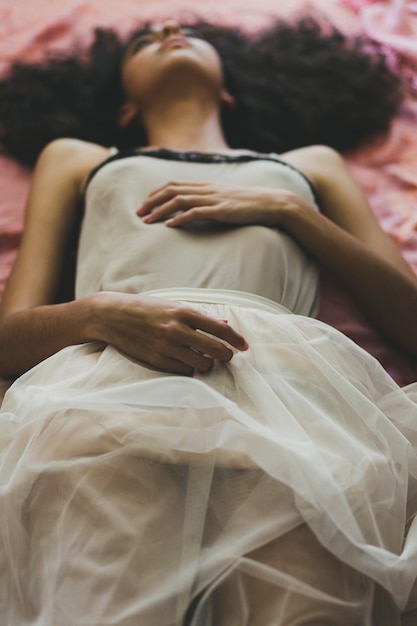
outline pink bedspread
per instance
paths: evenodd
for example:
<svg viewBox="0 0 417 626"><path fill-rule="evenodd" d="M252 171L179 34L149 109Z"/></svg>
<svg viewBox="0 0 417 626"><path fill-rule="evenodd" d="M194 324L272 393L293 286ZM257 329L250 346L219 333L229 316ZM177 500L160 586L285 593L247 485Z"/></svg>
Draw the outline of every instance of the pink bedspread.
<svg viewBox="0 0 417 626"><path fill-rule="evenodd" d="M417 272L417 2L402 0L379 2L372 0L279 0L262 0L256 3L250 0L172 0L168 3L163 0L69 0L63 3L52 0L35 0L29 3L24 0L0 0L0 72L4 72L12 59L38 60L48 51L65 50L76 42L88 43L94 26L112 26L125 33L144 19L160 19L174 15L180 19L197 15L208 19L230 23L239 23L250 29L265 26L273 16L296 16L307 11L332 22L348 33L365 32L384 47L394 67L406 77L410 86L410 95L393 124L390 135L346 156L353 175L365 190L371 205L384 229L392 235L413 267ZM330 277L324 276L319 317L340 329L379 359L401 386L417 379L417 363L390 347L369 325L342 289ZM24 206L30 183L31 174L9 159L0 156L0 295L3 288L21 236Z"/></svg>

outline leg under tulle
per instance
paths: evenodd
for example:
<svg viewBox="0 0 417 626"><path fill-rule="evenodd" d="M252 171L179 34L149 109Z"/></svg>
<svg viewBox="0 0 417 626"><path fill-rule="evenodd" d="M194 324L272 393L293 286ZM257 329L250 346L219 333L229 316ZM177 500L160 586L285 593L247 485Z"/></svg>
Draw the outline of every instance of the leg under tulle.
<svg viewBox="0 0 417 626"><path fill-rule="evenodd" d="M416 541L412 539L403 555L407 498L409 519L415 514L417 465L415 451L410 442L417 440L417 407L370 358L338 334L311 320L213 306L206 311L231 323L249 339L251 350L193 380L147 371L109 347L87 346L66 349L26 375L7 393L0 431L2 450L0 473L2 511L0 565L6 574L0 586L0 614L6 626L235 626L372 626L373 595L379 581L403 607L414 576ZM397 626L399 611L392 602L386 626Z"/></svg>
<svg viewBox="0 0 417 626"><path fill-rule="evenodd" d="M362 576L338 560L321 546L305 523L296 525L296 516L290 515L274 524L272 510L279 517L280 497L289 497L288 489L275 483L260 471L197 469L129 457L113 459L111 455L92 468L88 462L81 462L76 470L41 474L34 485L24 508L24 523L30 539L30 571L38 573L30 582L31 612L33 616L41 612L49 625L128 626L165 626L203 623L193 619L193 599L204 597L210 625L221 626L353 626L364 611L364 598L372 594L372 585ZM251 510L259 516L258 502L266 516L257 533L252 527ZM205 491L211 477L210 499ZM245 546L259 546L246 552ZM261 504L265 496L272 501ZM197 546L198 556L192 551Z"/></svg>
<svg viewBox="0 0 417 626"><path fill-rule="evenodd" d="M113 624L120 626L158 626L173 623L169 617L175 614L176 595L173 586L181 545L178 539L183 523L183 491L177 471L172 472L162 464L143 459L124 457L113 460L110 454L108 459L92 468L89 463L80 463L77 470L42 474L36 482L26 505L26 526L30 540L30 555L29 570L37 573L30 581L30 597L35 604L31 607L33 614L43 614L46 626L103 626Z"/></svg>

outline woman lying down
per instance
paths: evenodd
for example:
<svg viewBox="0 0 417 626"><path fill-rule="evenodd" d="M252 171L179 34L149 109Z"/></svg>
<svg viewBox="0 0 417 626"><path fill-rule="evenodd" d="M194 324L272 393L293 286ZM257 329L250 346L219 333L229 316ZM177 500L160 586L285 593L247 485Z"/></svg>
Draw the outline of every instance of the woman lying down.
<svg viewBox="0 0 417 626"><path fill-rule="evenodd" d="M169 20L138 31L121 50L112 39L119 89L100 86L102 100L95 104L96 123L108 124L106 113L112 106L119 140L104 146L81 132L48 142L37 159L22 244L1 305L0 334L1 376L14 379L1 408L0 622L4 626L398 626L417 605L417 386L400 389L373 358L336 330L315 319L320 266L332 271L349 289L373 323L399 347L417 356L417 279L393 243L381 229L335 148L319 144L286 146L286 121L281 108L268 135L274 101L257 114L239 83L250 75L261 83L260 58L266 73L276 57L266 53L280 33L283 50L288 49L288 28L261 34L255 42L236 30L219 29L218 50L210 42L218 31L206 24L200 33ZM381 63L306 24L300 25L298 47L306 65L313 39L326 40L339 63L362 68L355 76L379 98L375 85L386 92L380 110L394 110L400 88ZM57 301L69 245L83 210L79 234L74 299ZM349 140L352 120L337 117ZM241 72L228 78L232 60ZM270 148L276 131L284 143ZM5 82L19 81L18 69Z"/></svg>

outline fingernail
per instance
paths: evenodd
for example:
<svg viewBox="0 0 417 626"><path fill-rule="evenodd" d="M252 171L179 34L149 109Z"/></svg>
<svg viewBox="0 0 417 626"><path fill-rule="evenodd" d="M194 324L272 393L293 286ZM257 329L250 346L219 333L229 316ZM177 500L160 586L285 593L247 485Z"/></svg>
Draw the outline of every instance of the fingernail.
<svg viewBox="0 0 417 626"><path fill-rule="evenodd" d="M152 216L153 215L150 214L146 215L142 218L144 222L151 222L152 218Z"/></svg>

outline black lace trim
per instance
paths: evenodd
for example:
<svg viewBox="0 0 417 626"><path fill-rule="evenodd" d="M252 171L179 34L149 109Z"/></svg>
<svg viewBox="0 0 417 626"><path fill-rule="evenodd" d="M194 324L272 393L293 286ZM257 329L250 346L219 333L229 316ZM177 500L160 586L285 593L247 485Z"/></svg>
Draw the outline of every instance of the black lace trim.
<svg viewBox="0 0 417 626"><path fill-rule="evenodd" d="M79 205L79 214L81 218L84 213L85 193L89 184L98 171L111 162L134 156L144 156L166 160L196 163L243 163L261 160L276 162L281 164L296 172L306 181L310 188L314 197L316 204L320 206L319 196L315 187L306 175L297 168L276 156L272 154L254 153L231 154L217 153L210 153L194 151L177 151L165 149L137 149L117 152L101 163L91 171L86 181Z"/></svg>

